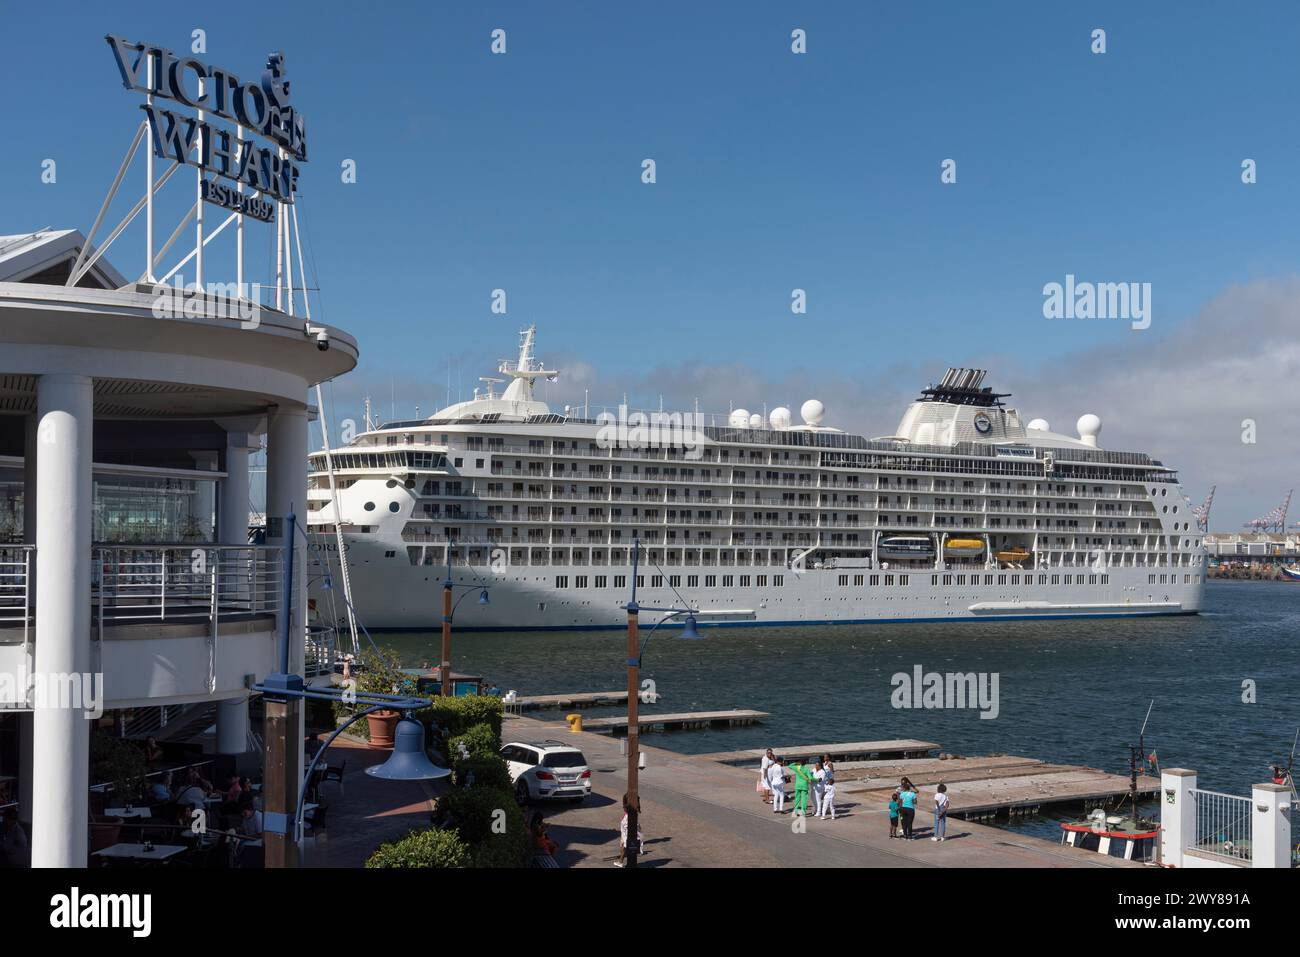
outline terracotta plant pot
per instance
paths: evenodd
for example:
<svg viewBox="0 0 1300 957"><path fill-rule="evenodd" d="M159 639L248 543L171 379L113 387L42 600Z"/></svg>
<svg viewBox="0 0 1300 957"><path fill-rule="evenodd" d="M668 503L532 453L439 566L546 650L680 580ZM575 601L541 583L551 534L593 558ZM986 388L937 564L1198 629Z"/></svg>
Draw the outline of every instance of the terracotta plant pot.
<svg viewBox="0 0 1300 957"><path fill-rule="evenodd" d="M369 747L376 749L393 749L395 729L401 717L399 712L391 710L373 712L367 716L367 720L369 728Z"/></svg>

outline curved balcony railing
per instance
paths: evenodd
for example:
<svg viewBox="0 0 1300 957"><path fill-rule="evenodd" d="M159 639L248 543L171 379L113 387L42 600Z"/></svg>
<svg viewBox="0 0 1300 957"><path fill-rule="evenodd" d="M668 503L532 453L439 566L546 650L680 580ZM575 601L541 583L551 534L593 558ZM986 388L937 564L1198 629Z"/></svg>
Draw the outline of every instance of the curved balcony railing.
<svg viewBox="0 0 1300 957"><path fill-rule="evenodd" d="M282 548L272 546L130 544L94 546L92 553L91 576L92 628L99 637L106 626L139 622L216 622L277 612L282 598ZM36 616L36 550L33 545L0 546L0 629L20 629L23 641L29 640Z"/></svg>

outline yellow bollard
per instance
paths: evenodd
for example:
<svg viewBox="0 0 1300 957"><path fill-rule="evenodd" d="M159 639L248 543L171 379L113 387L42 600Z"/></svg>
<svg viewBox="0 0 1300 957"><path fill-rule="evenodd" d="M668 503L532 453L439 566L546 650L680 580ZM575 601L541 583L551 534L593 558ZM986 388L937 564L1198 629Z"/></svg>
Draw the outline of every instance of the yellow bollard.
<svg viewBox="0 0 1300 957"><path fill-rule="evenodd" d="M581 733L583 729L582 724L582 715L577 713L566 715L566 720L569 725L569 729L571 733Z"/></svg>

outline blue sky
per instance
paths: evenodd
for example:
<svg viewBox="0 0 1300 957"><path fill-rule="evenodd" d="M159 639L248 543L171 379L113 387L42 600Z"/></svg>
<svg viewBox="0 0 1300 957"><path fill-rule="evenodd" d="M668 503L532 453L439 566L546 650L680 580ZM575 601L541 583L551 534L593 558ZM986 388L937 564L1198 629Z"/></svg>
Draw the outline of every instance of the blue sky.
<svg viewBox="0 0 1300 957"><path fill-rule="evenodd" d="M363 366L332 389L340 416L354 414L363 392L405 417L443 403L451 363L453 398L513 351L520 326L539 323L541 356L574 373L552 388L556 403L592 398L691 404L796 403L819 388L837 425L888 432L910 393L951 363L988 365L995 385L1072 421L1088 399L1124 423L1117 438L1191 466L1189 495L1218 479L1215 460L1249 453L1238 474L1276 473L1233 506L1246 519L1290 479L1280 446L1241 450L1235 408L1215 441L1189 451L1176 415L1153 436L1130 426L1123 397L1079 388L1089 369L1155 366L1170 349L1185 357L1186 389L1197 389L1197 348L1207 364L1251 327L1195 324L1218 296L1295 276L1298 5L1291 3L742 3L225 3L212 7L154 3L38 5L2 0L9 36L0 76L5 81L2 233L53 225L88 228L139 116L138 97L120 88L105 32L187 50L192 29L207 30L207 60L252 77L272 49L285 49L297 107L306 115L310 155L299 207L320 291L313 310L361 339ZM1153 328L1137 333L1122 322L1045 321L1042 286L1065 277L1153 284ZM110 255L124 272L138 273L143 240ZM250 240L265 276L269 226ZM791 314L791 289L807 290L808 314ZM507 290L508 315L491 314L492 289ZM790 53L791 29L807 30L808 53ZM1258 184L1241 184L1242 159L1257 160ZM40 182L42 159L58 160L57 184ZM506 29L507 54L490 54L492 29ZM957 184L940 184L940 163L957 160ZM342 160L357 160L358 183L340 182ZM641 183L642 159L657 161L657 184ZM1107 53L1091 53L1091 30L1106 29ZM1276 414L1261 394L1257 417Z"/></svg>

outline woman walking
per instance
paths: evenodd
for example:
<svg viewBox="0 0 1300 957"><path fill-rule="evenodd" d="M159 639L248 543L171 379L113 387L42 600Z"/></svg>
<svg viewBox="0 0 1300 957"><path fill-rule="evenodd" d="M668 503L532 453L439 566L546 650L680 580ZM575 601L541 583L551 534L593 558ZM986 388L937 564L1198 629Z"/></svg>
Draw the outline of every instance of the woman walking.
<svg viewBox="0 0 1300 957"><path fill-rule="evenodd" d="M947 813L949 805L949 799L946 793L946 784L939 783L935 797L934 824L934 834L931 841L942 842L945 838Z"/></svg>
<svg viewBox="0 0 1300 957"><path fill-rule="evenodd" d="M913 839L913 825L916 809L915 804L918 794L908 778L903 777L899 791L900 801L900 811L903 839L908 840Z"/></svg>

